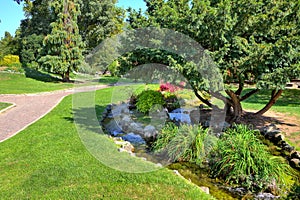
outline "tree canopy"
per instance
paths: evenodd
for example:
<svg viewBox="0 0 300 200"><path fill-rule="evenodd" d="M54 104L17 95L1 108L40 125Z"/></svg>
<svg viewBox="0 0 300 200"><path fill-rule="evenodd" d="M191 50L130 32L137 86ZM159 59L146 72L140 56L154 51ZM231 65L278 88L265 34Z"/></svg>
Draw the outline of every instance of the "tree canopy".
<svg viewBox="0 0 300 200"><path fill-rule="evenodd" d="M140 11L130 10L128 22L132 28L141 28L147 26L154 26L174 30L185 34L201 44L208 52L218 66L223 76L224 81L226 84L226 90L227 95L213 93L206 88L194 86L195 92L201 93L206 92L224 101L227 105L228 113L232 112L234 119L239 118L242 114L241 102L262 89L269 89L273 90L269 103L257 114L261 114L268 110L280 95L286 84L290 80L299 76L300 68L299 63L300 33L299 21L300 13L300 1L292 0L287 1L283 0L258 1L250 0L208 0L204 1L196 0L183 0L179 1L173 0L145 0L147 6L147 10L144 14ZM246 94L243 92L246 82L256 87L249 93ZM177 65L177 68L187 68L189 65L177 63L174 59L169 65ZM194 78L191 72L186 78ZM207 100L203 102L211 106ZM232 87L233 84L237 85L238 88ZM202 82L199 77L198 82Z"/></svg>

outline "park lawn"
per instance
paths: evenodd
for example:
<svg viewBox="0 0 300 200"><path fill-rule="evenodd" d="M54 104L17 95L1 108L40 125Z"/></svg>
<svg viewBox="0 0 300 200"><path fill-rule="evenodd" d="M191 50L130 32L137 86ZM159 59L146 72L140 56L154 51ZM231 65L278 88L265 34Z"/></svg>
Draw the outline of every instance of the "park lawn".
<svg viewBox="0 0 300 200"><path fill-rule="evenodd" d="M74 84L70 83L64 83L52 80L47 81L45 80L38 80L33 78L29 78L22 74L4 73L0 73L0 94L14 94L33 93L51 91L69 88L73 87Z"/></svg>
<svg viewBox="0 0 300 200"><path fill-rule="evenodd" d="M52 91L70 88L80 86L90 85L105 84L111 84L117 82L119 78L109 77L103 77L96 79L92 80L91 76L87 77L82 76L82 75L78 77L80 82L72 83L66 83L62 82L57 78L48 73L37 72L33 72L29 77L24 74L8 73L0 73L0 94L14 94L35 93ZM76 76L72 77L77 80ZM83 79L89 80L87 81Z"/></svg>
<svg viewBox="0 0 300 200"><path fill-rule="evenodd" d="M72 110L72 96L68 96L53 110L47 115L15 136L7 140L0 144L0 190L1 198L6 199L211 199L212 197L203 193L195 186L175 175L171 171L164 169L146 173L127 173L110 168L104 165L88 152L80 139L74 123L73 112L78 112ZM106 105L111 102L111 95L113 92L113 88L109 88L96 92L97 113L100 114ZM135 159L144 165L151 165L151 164L139 158L132 157L125 153L115 152L123 157L127 156L130 159ZM107 137L100 138L106 143L110 142ZM91 130L86 130L87 134L93 134L97 137ZM83 93L83 97L89 93Z"/></svg>
<svg viewBox="0 0 300 200"><path fill-rule="evenodd" d="M283 113L294 116L300 117L300 90L298 89L286 89L281 96L277 101L276 104L271 107L271 110L277 112ZM243 102L242 103L243 108L247 110L247 109L252 110L258 110L264 107L269 100L269 99L271 95L271 91L269 90L264 90L252 96L248 99ZM246 89L245 93L246 92L251 89Z"/></svg>
<svg viewBox="0 0 300 200"><path fill-rule="evenodd" d="M13 104L8 103L0 102L0 111L12 105Z"/></svg>

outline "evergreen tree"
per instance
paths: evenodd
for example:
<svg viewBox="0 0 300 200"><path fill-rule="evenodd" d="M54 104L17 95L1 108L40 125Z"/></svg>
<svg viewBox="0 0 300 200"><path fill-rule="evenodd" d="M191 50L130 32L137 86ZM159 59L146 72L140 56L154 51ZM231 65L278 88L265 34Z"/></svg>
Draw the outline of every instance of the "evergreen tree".
<svg viewBox="0 0 300 200"><path fill-rule="evenodd" d="M115 0L84 0L81 4L81 14L78 19L78 24L80 33L86 45L87 50L91 50L101 43L104 39L109 37L118 33L122 30L123 24L124 14L123 10L115 6L116 2Z"/></svg>
<svg viewBox="0 0 300 200"><path fill-rule="evenodd" d="M70 81L70 72L77 70L79 65L83 62L83 58L82 53L84 46L79 31L77 24L77 18L80 13L79 1L75 0L60 0L51 3L52 8L56 15L56 21L50 24L52 29L50 34L45 37L44 42L43 52L45 56L41 57L39 61L44 69L48 70L50 72L55 73L61 75L63 81Z"/></svg>

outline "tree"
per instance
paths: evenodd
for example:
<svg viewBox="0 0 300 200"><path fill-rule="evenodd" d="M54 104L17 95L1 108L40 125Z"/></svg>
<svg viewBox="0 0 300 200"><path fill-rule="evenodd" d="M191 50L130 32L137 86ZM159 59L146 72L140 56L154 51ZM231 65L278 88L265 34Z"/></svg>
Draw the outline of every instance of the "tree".
<svg viewBox="0 0 300 200"><path fill-rule="evenodd" d="M44 45L43 50L45 56L41 57L38 61L41 63L42 67L51 72L61 75L63 81L70 81L70 72L75 71L83 61L82 51L84 46L80 36L79 31L77 24L77 17L80 13L78 1L74 0L62 0L56 1L51 4L54 12L55 12L57 17L55 22L51 23L51 33L46 36L44 40Z"/></svg>
<svg viewBox="0 0 300 200"><path fill-rule="evenodd" d="M81 14L78 18L78 24L81 36L86 45L87 50L91 50L101 43L105 38L109 37L118 33L122 30L123 26L124 13L122 9L115 7L116 1L114 0L101 0L103 1L95 0L87 0L82 2L80 6Z"/></svg>
<svg viewBox="0 0 300 200"><path fill-rule="evenodd" d="M282 0L277 1L273 0L268 1L258 0L208 0L204 1L198 0L182 0L178 1L174 0L145 0L147 7L146 13L142 20L138 20L136 16L141 14L135 11L131 11L128 22L135 28L142 27L148 25L171 29L186 34L201 44L209 53L218 65L226 85L225 91L227 95L212 92L203 84L201 84L201 78L197 78L197 84L191 84L197 97L203 100L208 106L212 106L208 100L203 98L202 92L207 93L222 100L226 103L227 112L233 116L232 121L241 117L243 113L241 102L263 89L270 89L273 91L268 104L260 111L256 113L260 115L267 111L276 101L280 96L287 82L299 75L300 71L299 61L300 39L299 19L300 7L299 1L293 0L286 1ZM180 70L187 79L195 80L194 73L184 74L189 71L190 63L178 63L175 59L171 59L169 65ZM246 95L243 91L246 83L252 84L255 88ZM238 88L234 90L231 84L237 84Z"/></svg>

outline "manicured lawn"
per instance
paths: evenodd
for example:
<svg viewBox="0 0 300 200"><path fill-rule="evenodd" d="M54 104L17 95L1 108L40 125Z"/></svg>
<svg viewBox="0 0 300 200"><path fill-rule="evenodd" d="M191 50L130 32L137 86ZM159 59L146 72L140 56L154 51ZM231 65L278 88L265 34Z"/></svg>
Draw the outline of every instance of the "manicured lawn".
<svg viewBox="0 0 300 200"><path fill-rule="evenodd" d="M73 114L80 111L85 112L96 107L88 108L79 105L73 112L72 108L72 96L68 96L52 111L46 116L12 138L0 144L0 190L1 198L6 199L210 199L211 197L202 193L197 187L182 179L174 175L171 171L164 169L147 173L129 173L122 171L115 170L104 165L88 152L79 137L78 130L86 132L80 134L103 140L103 144L109 145L113 148L111 151L117 159L117 157L132 159L138 164L146 166L151 166L151 164L138 158L132 157L125 153L119 153L114 147L109 139L101 135L97 135L93 129L76 129ZM98 115L110 101L113 88L110 88L96 92L97 111ZM78 94L77 98L90 96L91 93ZM93 119L85 119L86 123Z"/></svg>
<svg viewBox="0 0 300 200"><path fill-rule="evenodd" d="M53 81L39 80L32 78L28 78L23 74L0 73L0 83L1 81L0 90L0 94L13 94L32 93L50 91L68 88L73 87L74 84L70 83L64 83L52 80Z"/></svg>
<svg viewBox="0 0 300 200"><path fill-rule="evenodd" d="M31 73L26 75L24 74L0 73L0 94L13 94L34 93L51 91L69 88L76 86L92 85L99 84L109 84L117 82L119 78L109 77L94 78L90 76L86 76L80 75L72 78L78 78L80 82L75 84L73 83L66 83L62 82L57 78L50 74L41 72L34 71Z"/></svg>
<svg viewBox="0 0 300 200"><path fill-rule="evenodd" d="M12 105L13 104L8 103L0 102L0 111Z"/></svg>
<svg viewBox="0 0 300 200"><path fill-rule="evenodd" d="M285 113L290 115L299 116L300 118L300 90L296 89L286 89L276 103L271 109L272 110L278 112ZM259 109L263 108L264 106L268 101L270 97L271 93L271 91L261 91L261 92L253 96L246 100L242 104L244 109L258 110Z"/></svg>

